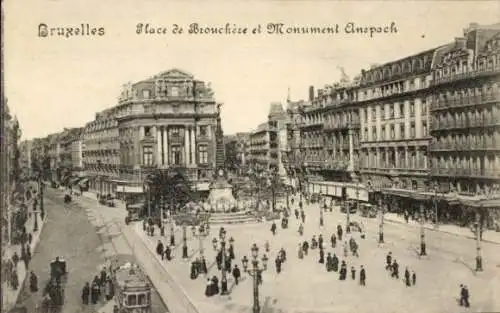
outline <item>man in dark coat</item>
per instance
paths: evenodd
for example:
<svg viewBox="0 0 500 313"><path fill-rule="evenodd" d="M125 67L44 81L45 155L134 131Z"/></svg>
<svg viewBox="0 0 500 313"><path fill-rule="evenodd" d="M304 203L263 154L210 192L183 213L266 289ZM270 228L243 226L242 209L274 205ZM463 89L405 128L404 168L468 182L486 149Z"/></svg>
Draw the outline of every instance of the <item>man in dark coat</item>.
<svg viewBox="0 0 500 313"><path fill-rule="evenodd" d="M364 268L362 264L361 266L360 273L360 278L359 282L361 286L366 286L366 273Z"/></svg>
<svg viewBox="0 0 500 313"><path fill-rule="evenodd" d="M306 219L305 213L302 209L300 213L301 213L302 224L303 223L305 223L305 217Z"/></svg>
<svg viewBox="0 0 500 313"><path fill-rule="evenodd" d="M171 253L171 249L169 245L166 245L164 255L165 255L165 259L168 261L170 261L172 258Z"/></svg>
<svg viewBox="0 0 500 313"><path fill-rule="evenodd" d="M328 272L334 271L333 270L333 259L330 252L328 252L326 259L326 268Z"/></svg>
<svg viewBox="0 0 500 313"><path fill-rule="evenodd" d="M295 208L294 212L296 219L299 219L299 211Z"/></svg>
<svg viewBox="0 0 500 313"><path fill-rule="evenodd" d="M275 222L273 222L271 228L271 232L274 234L272 235L276 235L276 233L277 227Z"/></svg>
<svg viewBox="0 0 500 313"><path fill-rule="evenodd" d="M281 271L281 262L282 262L280 257L278 255L275 260L275 264L277 273L279 274Z"/></svg>
<svg viewBox="0 0 500 313"><path fill-rule="evenodd" d="M229 251L229 258L232 260L236 259L235 258L234 248L233 244L230 244L228 251Z"/></svg>
<svg viewBox="0 0 500 313"><path fill-rule="evenodd" d="M333 271L336 272L338 271L339 260L335 253L334 252L332 259L332 263Z"/></svg>
<svg viewBox="0 0 500 313"><path fill-rule="evenodd" d="M318 238L318 245L320 249L323 249L323 245L324 241L322 234L320 234Z"/></svg>
<svg viewBox="0 0 500 313"><path fill-rule="evenodd" d="M98 301L100 293L100 289L98 284L95 282L92 283L91 292L91 298L92 304L96 304Z"/></svg>
<svg viewBox="0 0 500 313"><path fill-rule="evenodd" d="M38 279L36 275L32 270L30 273L30 290L33 294L34 293L38 291Z"/></svg>
<svg viewBox="0 0 500 313"><path fill-rule="evenodd" d="M321 264L324 264L324 251L325 250L321 249L319 251L319 261L317 261Z"/></svg>
<svg viewBox="0 0 500 313"><path fill-rule="evenodd" d="M412 285L414 286L416 283L416 274L414 270L412 273Z"/></svg>
<svg viewBox="0 0 500 313"><path fill-rule="evenodd" d="M411 285L410 277L410 273L407 267L405 268L405 272L404 274L406 287L410 287Z"/></svg>
<svg viewBox="0 0 500 313"><path fill-rule="evenodd" d="M309 244L307 241L304 241L302 245L305 256L306 255L308 254Z"/></svg>
<svg viewBox="0 0 500 313"><path fill-rule="evenodd" d="M90 288L90 286L88 282L86 282L82 290L81 299L82 297L82 303L86 305L87 304L89 303Z"/></svg>
<svg viewBox="0 0 500 313"><path fill-rule="evenodd" d="M205 296L207 297L211 297L213 295L214 289L213 284L213 280L209 278L208 278L206 283Z"/></svg>
<svg viewBox="0 0 500 313"><path fill-rule="evenodd" d="M237 265L235 265L232 272L233 277L235 281L235 284L238 285L239 281L240 276L241 278L241 274L240 270Z"/></svg>
<svg viewBox="0 0 500 313"><path fill-rule="evenodd" d="M105 283L107 280L107 274L106 269L104 266L100 273L100 287L104 287Z"/></svg>
<svg viewBox="0 0 500 313"><path fill-rule="evenodd" d="M162 260L164 259L164 246L162 242L160 241L162 240L158 240L158 241L156 249L157 254L161 256Z"/></svg>
<svg viewBox="0 0 500 313"><path fill-rule="evenodd" d="M392 252L388 252L387 256L386 257L386 270L390 270L391 269L392 259Z"/></svg>
<svg viewBox="0 0 500 313"><path fill-rule="evenodd" d="M331 247L334 248L336 247L336 240L337 242L335 234L332 234L331 239Z"/></svg>
<svg viewBox="0 0 500 313"><path fill-rule="evenodd" d="M209 273L208 272L208 270L205 257L202 257L201 260L201 271L205 274Z"/></svg>
<svg viewBox="0 0 500 313"><path fill-rule="evenodd" d="M219 251L216 256L216 261L218 269L218 270L222 270L222 251Z"/></svg>
<svg viewBox="0 0 500 313"><path fill-rule="evenodd" d="M219 292L219 281L217 277L217 276L214 275L212 278L213 288L213 293L211 294L218 294Z"/></svg>
<svg viewBox="0 0 500 313"><path fill-rule="evenodd" d="M394 260L392 266L392 273L391 277L398 279L399 279L399 265L396 260Z"/></svg>
<svg viewBox="0 0 500 313"><path fill-rule="evenodd" d="M194 261L191 263L190 272L190 278L193 280L197 278L198 277L198 273L197 266Z"/></svg>
<svg viewBox="0 0 500 313"><path fill-rule="evenodd" d="M338 225L337 228L337 236L339 241L343 241L342 240L343 231L341 225Z"/></svg>
<svg viewBox="0 0 500 313"><path fill-rule="evenodd" d="M355 280L356 276L356 270L354 266L352 266L351 269L351 276L352 280Z"/></svg>
<svg viewBox="0 0 500 313"><path fill-rule="evenodd" d="M459 285L461 286L460 297L460 306L470 307L469 298L469 292L467 286L463 285Z"/></svg>

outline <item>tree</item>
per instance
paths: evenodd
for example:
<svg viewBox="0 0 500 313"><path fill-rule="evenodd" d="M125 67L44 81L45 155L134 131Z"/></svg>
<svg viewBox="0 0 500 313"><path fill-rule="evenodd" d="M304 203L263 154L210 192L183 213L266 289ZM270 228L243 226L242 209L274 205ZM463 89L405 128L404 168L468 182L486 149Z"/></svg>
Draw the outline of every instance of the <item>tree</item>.
<svg viewBox="0 0 500 313"><path fill-rule="evenodd" d="M157 169L147 177L146 182L147 185L150 189L149 193L151 204L151 214L156 216L160 214L158 208L167 204L173 212L176 208L181 207L192 200L192 193L189 181L186 178L182 169L173 169L163 170Z"/></svg>

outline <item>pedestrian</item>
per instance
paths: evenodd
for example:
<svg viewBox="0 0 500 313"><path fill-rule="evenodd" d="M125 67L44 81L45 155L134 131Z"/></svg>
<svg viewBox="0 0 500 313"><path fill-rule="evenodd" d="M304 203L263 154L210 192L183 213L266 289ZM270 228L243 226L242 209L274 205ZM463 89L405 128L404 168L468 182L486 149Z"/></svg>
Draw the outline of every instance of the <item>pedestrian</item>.
<svg viewBox="0 0 500 313"><path fill-rule="evenodd" d="M322 234L320 234L318 238L318 244L320 249L323 249L323 244L324 240Z"/></svg>
<svg viewBox="0 0 500 313"><path fill-rule="evenodd" d="M241 272L237 265L235 265L232 272L233 277L235 281L235 283L237 286L239 282L239 278L241 277Z"/></svg>
<svg viewBox="0 0 500 313"><path fill-rule="evenodd" d="M99 284L95 282L92 283L91 292L91 300L92 304L97 304L99 298L100 292Z"/></svg>
<svg viewBox="0 0 500 313"><path fill-rule="evenodd" d="M193 280L197 278L199 273L198 272L197 267L194 261L191 263L190 272L190 278Z"/></svg>
<svg viewBox="0 0 500 313"><path fill-rule="evenodd" d="M38 291L38 279L36 275L32 270L30 273L30 290L33 294L34 293Z"/></svg>
<svg viewBox="0 0 500 313"><path fill-rule="evenodd" d="M361 265L360 270L360 278L359 282L361 286L366 286L366 273L364 268L363 265Z"/></svg>
<svg viewBox="0 0 500 313"><path fill-rule="evenodd" d="M324 251L325 250L321 249L319 251L319 261L317 261L321 264L324 264Z"/></svg>
<svg viewBox="0 0 500 313"><path fill-rule="evenodd" d="M164 246L162 242L160 241L162 240L158 240L158 241L156 249L157 254L160 255L162 260L164 259Z"/></svg>
<svg viewBox="0 0 500 313"><path fill-rule="evenodd" d="M201 258L201 269L204 274L207 274L208 272L208 270L205 257L203 255Z"/></svg>
<svg viewBox="0 0 500 313"><path fill-rule="evenodd" d="M351 276L352 280L355 280L356 278L356 270L354 266L352 266L351 269Z"/></svg>
<svg viewBox="0 0 500 313"><path fill-rule="evenodd" d="M304 241L302 245L304 253L307 256L308 255L309 243L306 241Z"/></svg>
<svg viewBox="0 0 500 313"><path fill-rule="evenodd" d="M217 277L217 276L214 275L212 278L212 284L213 282L212 288L213 286L213 291L212 295L217 294L219 294L219 281Z"/></svg>
<svg viewBox="0 0 500 313"><path fill-rule="evenodd" d="M416 285L416 274L414 270L412 273L412 284L413 286Z"/></svg>
<svg viewBox="0 0 500 313"><path fill-rule="evenodd" d="M172 253L172 251L169 245L165 245L164 258L166 261L170 261L172 258L171 251Z"/></svg>
<svg viewBox="0 0 500 313"><path fill-rule="evenodd" d="M469 299L469 292L467 286L463 285L460 285L461 290L460 291L460 306L464 306L468 308L470 306Z"/></svg>
<svg viewBox="0 0 500 313"><path fill-rule="evenodd" d="M348 256L348 249L347 244L345 241L343 247L344 257L347 258Z"/></svg>
<svg viewBox="0 0 500 313"><path fill-rule="evenodd" d="M13 289L13 290L17 290L19 286L19 278L17 273L17 269L16 268L12 271L11 276L11 285Z"/></svg>
<svg viewBox="0 0 500 313"><path fill-rule="evenodd" d="M81 299L82 297L82 303L86 305L89 303L90 287L89 282L86 282L82 290Z"/></svg>
<svg viewBox="0 0 500 313"><path fill-rule="evenodd" d="M300 224L298 230L298 231L300 235L301 236L302 236L304 232L304 228L302 224Z"/></svg>
<svg viewBox="0 0 500 313"><path fill-rule="evenodd" d="M335 234L332 234L331 239L331 246L332 248L336 248L336 238Z"/></svg>
<svg viewBox="0 0 500 313"><path fill-rule="evenodd" d="M302 223L305 223L305 218L306 218L305 214L303 210L301 210L301 215Z"/></svg>
<svg viewBox="0 0 500 313"><path fill-rule="evenodd" d="M333 258L330 252L328 252L326 259L326 266L327 272L329 272L333 271Z"/></svg>
<svg viewBox="0 0 500 313"><path fill-rule="evenodd" d="M213 294L214 289L213 286L213 280L209 278L207 278L207 280L205 292L205 296L207 297L211 297Z"/></svg>
<svg viewBox="0 0 500 313"><path fill-rule="evenodd" d="M18 252L14 252L13 256L12 257L12 261L14 265L14 266L16 269L19 261L19 257L17 253Z"/></svg>
<svg viewBox="0 0 500 313"><path fill-rule="evenodd" d="M399 265L396 260L394 260L392 266L392 273L391 277L398 279L399 279Z"/></svg>
<svg viewBox="0 0 500 313"><path fill-rule="evenodd" d="M313 249L317 248L318 243L317 242L316 236L314 234L311 240L311 249Z"/></svg>
<svg viewBox="0 0 500 313"><path fill-rule="evenodd" d="M341 225L339 225L341 224L337 225L337 236L339 241L342 241L342 237L343 233Z"/></svg>
<svg viewBox="0 0 500 313"><path fill-rule="evenodd" d="M406 266L404 275L405 279L405 283L406 287L410 287L411 286L410 273L408 269L408 266L407 268Z"/></svg>
<svg viewBox="0 0 500 313"><path fill-rule="evenodd" d="M106 267L103 267L100 273L100 286L101 288L104 287L105 283L107 280L107 276Z"/></svg>
<svg viewBox="0 0 500 313"><path fill-rule="evenodd" d="M338 268L339 260L335 253L334 252L332 259L332 263L333 271L336 272L338 271Z"/></svg>
<svg viewBox="0 0 500 313"><path fill-rule="evenodd" d="M266 240L265 245L265 250L268 254L270 250L270 246L269 241Z"/></svg>
<svg viewBox="0 0 500 313"><path fill-rule="evenodd" d="M271 231L273 235L277 235L276 234L277 227L275 222L273 222L271 227Z"/></svg>
<svg viewBox="0 0 500 313"><path fill-rule="evenodd" d="M390 270L391 269L392 259L392 252L389 251L387 255L386 256L386 270Z"/></svg>
<svg viewBox="0 0 500 313"><path fill-rule="evenodd" d="M299 212L295 207L294 213L297 220L299 219Z"/></svg>
<svg viewBox="0 0 500 313"><path fill-rule="evenodd" d="M302 244L299 243L298 256L299 259L303 259L304 255L304 253L303 249Z"/></svg>
<svg viewBox="0 0 500 313"><path fill-rule="evenodd" d="M278 275L279 273L280 275L281 269L281 259L278 255L275 260L276 271Z"/></svg>

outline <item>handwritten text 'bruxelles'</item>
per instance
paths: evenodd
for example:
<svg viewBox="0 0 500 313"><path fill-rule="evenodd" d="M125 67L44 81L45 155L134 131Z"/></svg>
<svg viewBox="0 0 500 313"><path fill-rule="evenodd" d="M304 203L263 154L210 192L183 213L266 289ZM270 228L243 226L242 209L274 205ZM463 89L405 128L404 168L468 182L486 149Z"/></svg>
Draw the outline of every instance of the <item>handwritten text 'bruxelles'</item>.
<svg viewBox="0 0 500 313"><path fill-rule="evenodd" d="M275 23L259 24L253 27L229 23L218 25L205 25L198 23L192 23L187 25L173 24L169 26L156 25L149 23L138 23L136 26L136 34L141 35L237 35L297 35L301 34L320 35L350 34L367 36L372 37L379 34L395 34L399 31L394 21L383 25L362 25L354 22L350 22L343 25L337 24L315 26L307 25L290 25L282 23Z"/></svg>

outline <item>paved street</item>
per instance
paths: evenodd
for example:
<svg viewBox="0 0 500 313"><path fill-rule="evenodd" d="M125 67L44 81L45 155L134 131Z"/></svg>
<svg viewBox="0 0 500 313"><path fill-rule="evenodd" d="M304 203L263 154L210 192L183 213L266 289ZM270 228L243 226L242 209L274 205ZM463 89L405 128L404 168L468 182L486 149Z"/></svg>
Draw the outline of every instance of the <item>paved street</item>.
<svg viewBox="0 0 500 313"><path fill-rule="evenodd" d="M121 261L135 261L130 249L123 239L115 239L120 235L111 227L103 223L99 217L89 218L89 212L74 202L70 205L63 205L63 193L47 187L45 195L45 207L48 213L48 217L41 238L40 244L33 258L31 266L39 278L39 290L47 283L49 272L49 262L59 255L64 256L67 262L69 274L65 292L65 303L63 311L72 313L85 312L94 312L105 303L98 304L95 308L81 305L81 289L86 281L91 281L94 275L105 265L107 260L114 259ZM24 287L17 306L26 308L28 312L35 312L35 307L41 298L41 291L34 295L29 293L29 289ZM157 293L154 293L152 299L154 313L163 313L167 311L165 307L159 298Z"/></svg>
<svg viewBox="0 0 500 313"><path fill-rule="evenodd" d="M235 237L236 263L241 267L241 257L245 254L250 257L250 245L255 241L263 251L265 241L269 240L271 247L269 270L263 274L264 283L261 289L261 304L264 312L331 312L345 312L354 310L361 312L408 312L419 310L430 312L454 312L458 310L457 301L460 283L468 285L471 292L472 307L468 311L492 311L500 309L498 301L493 295L498 293L499 265L498 245L483 244L483 252L485 271L476 276L472 270L475 253L475 241L439 232L427 232L428 257L420 260L416 253L419 243L419 230L400 224L386 224L385 229L386 244L380 248L377 243L378 233L378 219L363 219L353 215L351 220L362 220L367 227L367 239L361 240L358 232L353 235L360 245L360 259L351 256L347 258L348 269L353 266L359 271L359 266L363 264L367 272L367 288L362 288L355 282L349 279L343 282L338 281L338 273L327 273L323 265L318 263L318 250L313 251L303 260L297 259L297 246L300 241L311 239L312 235L323 233L327 246L326 252L335 252L342 261L342 251L339 245L334 249L329 247L329 239L337 224L345 225L345 217L337 212L325 213L325 227L319 232L319 208L313 205L306 208L305 234L300 238L297 232L298 222L292 216L289 229L281 230L278 223L278 234L272 238L270 231L270 223L255 225L239 225L227 226L227 237ZM181 232L178 230L175 262L165 263L168 270L190 295L195 303L200 307L217 305L219 311L251 312L252 287L250 277L244 278L242 283L232 289L231 296L206 298L204 294L205 281L201 278L195 281L189 279L189 263L180 259ZM398 261L402 277L406 266L417 273L417 286L406 288L401 280L392 280L384 269L386 253L390 250ZM274 263L276 251L282 247L287 251L288 259L280 275L276 275ZM218 230L214 228L212 234L205 241L205 251L209 267L214 259L215 253L211 247L211 240ZM137 232L149 241L152 250L160 236L150 238L143 235L141 225L136 225ZM198 247L198 241L191 238L189 244L191 261ZM216 266L211 266L210 275L216 275Z"/></svg>

